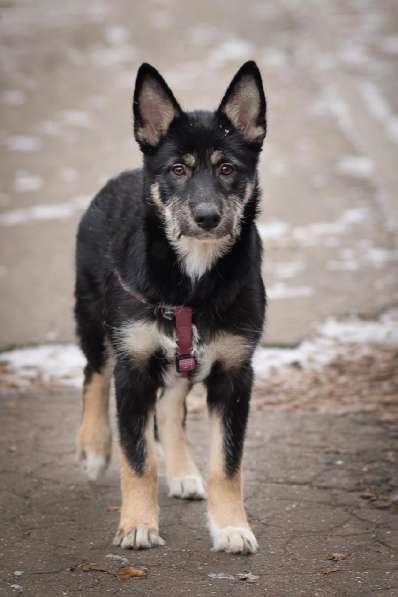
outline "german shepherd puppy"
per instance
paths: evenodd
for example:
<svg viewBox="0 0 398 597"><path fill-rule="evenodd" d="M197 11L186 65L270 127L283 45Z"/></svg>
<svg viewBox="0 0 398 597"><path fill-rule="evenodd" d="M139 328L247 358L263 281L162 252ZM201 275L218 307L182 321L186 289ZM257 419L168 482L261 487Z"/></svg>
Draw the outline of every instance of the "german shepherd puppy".
<svg viewBox="0 0 398 597"><path fill-rule="evenodd" d="M216 111L183 111L162 76L151 65L143 64L138 71L133 102L135 137L143 153L143 169L125 172L108 182L96 196L81 221L77 237L75 308L78 336L86 358L83 417L78 438L78 456L89 477L94 480L107 468L112 447L108 410L110 382L114 374L120 440L122 501L120 522L114 543L124 548L148 548L165 544L159 533L157 471L154 416L164 453L170 496L186 499L205 499L206 490L185 436L185 399L193 384L201 382L206 386L210 421L210 456L207 488L209 525L214 550L236 553L254 553L258 543L249 525L242 500L241 460L253 378L251 359L262 332L265 307L265 293L261 276L261 244L255 223L259 198L257 165L266 131L266 104L260 72L253 61L244 64L233 79Z"/></svg>

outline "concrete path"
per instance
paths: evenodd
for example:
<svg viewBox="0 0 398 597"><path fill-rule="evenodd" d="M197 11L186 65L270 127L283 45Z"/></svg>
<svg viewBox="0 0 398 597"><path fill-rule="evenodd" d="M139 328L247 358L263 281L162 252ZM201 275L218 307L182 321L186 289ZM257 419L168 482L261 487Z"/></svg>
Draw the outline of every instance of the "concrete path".
<svg viewBox="0 0 398 597"><path fill-rule="evenodd" d="M344 417L254 408L247 442L246 465L246 492L249 515L260 544L260 551L254 556L234 556L212 553L205 521L205 502L185 502L168 497L163 476L160 485L161 531L167 546L144 552L125 552L110 545L117 523L120 499L116 466L114 462L104 481L95 486L89 484L76 468L72 438L79 421L80 398L76 393L53 388L27 394L15 394L1 400L3 431L0 440L1 453L7 456L2 465L0 502L2 525L0 549L0 595L9 596L20 592L27 597L130 595L157 597L176 595L197 597L218 596L324 597L341 596L353 597L394 596L398 594L398 525L394 506L387 496L397 479L392 457L397 438L396 429L372 417L358 414ZM191 440L203 471L204 467L207 428L202 411L190 414L189 425ZM109 574L127 564L119 556L126 557L129 565L147 567L147 576L121 581ZM240 581L238 575L249 572L255 577ZM87 565L107 572L83 569Z"/></svg>
<svg viewBox="0 0 398 597"><path fill-rule="evenodd" d="M140 165L140 156L132 137L130 105L133 81L137 67L144 60L154 63L164 73L184 107L216 107L235 70L244 60L255 57L262 70L269 103L269 134L261 166L264 195L261 229L266 251L264 271L270 299L269 321L266 342L273 344L291 344L308 335L319 321L349 313L374 314L397 300L397 248L395 244L398 208L396 199L398 146L397 5L386 0L363 2L336 0L268 3L249 1L243 15L240 1L201 2L199 6L177 0L166 2L81 2L74 0L56 6L49 0L32 3L5 3L1 9L2 68L0 170L2 185L0 197L0 280L2 297L0 347L73 340L72 304L74 234L83 208L107 178L124 169Z"/></svg>

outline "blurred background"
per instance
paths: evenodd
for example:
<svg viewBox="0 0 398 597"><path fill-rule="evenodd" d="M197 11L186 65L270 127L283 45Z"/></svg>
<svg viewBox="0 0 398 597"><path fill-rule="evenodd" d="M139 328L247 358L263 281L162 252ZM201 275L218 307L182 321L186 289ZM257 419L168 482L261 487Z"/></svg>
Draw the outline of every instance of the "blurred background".
<svg viewBox="0 0 398 597"><path fill-rule="evenodd" d="M1 349L28 344L74 341L74 328L72 319L74 239L78 221L85 206L108 178L142 162L132 134L131 98L136 69L145 60L155 65L164 75L185 109L216 107L236 69L247 59L256 59L262 72L268 101L269 131L260 167L263 195L260 229L266 251L264 273L270 300L266 343L292 345L311 333L315 325L327 318L355 314L374 316L397 300L398 144L398 4L388 0L281 0L277 2L221 0L190 3L179 0L60 2L40 1L0 1L1 65L0 216Z"/></svg>

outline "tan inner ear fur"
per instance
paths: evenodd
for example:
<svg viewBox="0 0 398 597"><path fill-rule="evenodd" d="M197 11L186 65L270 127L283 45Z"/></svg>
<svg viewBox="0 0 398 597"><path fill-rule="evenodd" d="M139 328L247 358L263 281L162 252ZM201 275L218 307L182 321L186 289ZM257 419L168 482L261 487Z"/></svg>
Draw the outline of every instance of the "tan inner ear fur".
<svg viewBox="0 0 398 597"><path fill-rule="evenodd" d="M136 133L139 140L144 141L152 145L156 145L159 141L162 135L166 133L171 123L177 114L174 106L157 81L150 79L144 83L139 97L140 112L144 125L138 129Z"/></svg>
<svg viewBox="0 0 398 597"><path fill-rule="evenodd" d="M226 115L235 127L250 141L255 141L258 137L266 135L264 126L258 126L256 122L258 117L261 105L261 100L259 92L254 80L250 77L246 77L241 80L231 98L229 99L224 107L224 111Z"/></svg>

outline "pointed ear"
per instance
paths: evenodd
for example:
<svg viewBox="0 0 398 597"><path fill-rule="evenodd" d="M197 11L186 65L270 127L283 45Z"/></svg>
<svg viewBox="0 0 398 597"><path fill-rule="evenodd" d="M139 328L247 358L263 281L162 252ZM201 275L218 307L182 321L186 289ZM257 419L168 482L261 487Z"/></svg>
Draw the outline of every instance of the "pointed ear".
<svg viewBox="0 0 398 597"><path fill-rule="evenodd" d="M142 150L156 147L161 139L166 133L173 120L182 113L181 109L170 89L162 77L155 68L148 64L143 63L138 71L135 86L133 105L134 121L134 129L135 137Z"/></svg>
<svg viewBox="0 0 398 597"><path fill-rule="evenodd" d="M217 111L220 116L226 116L231 123L243 136L249 142L262 143L266 133L266 102L263 88L261 75L256 63L252 61L248 61L238 71L229 86L225 94Z"/></svg>

